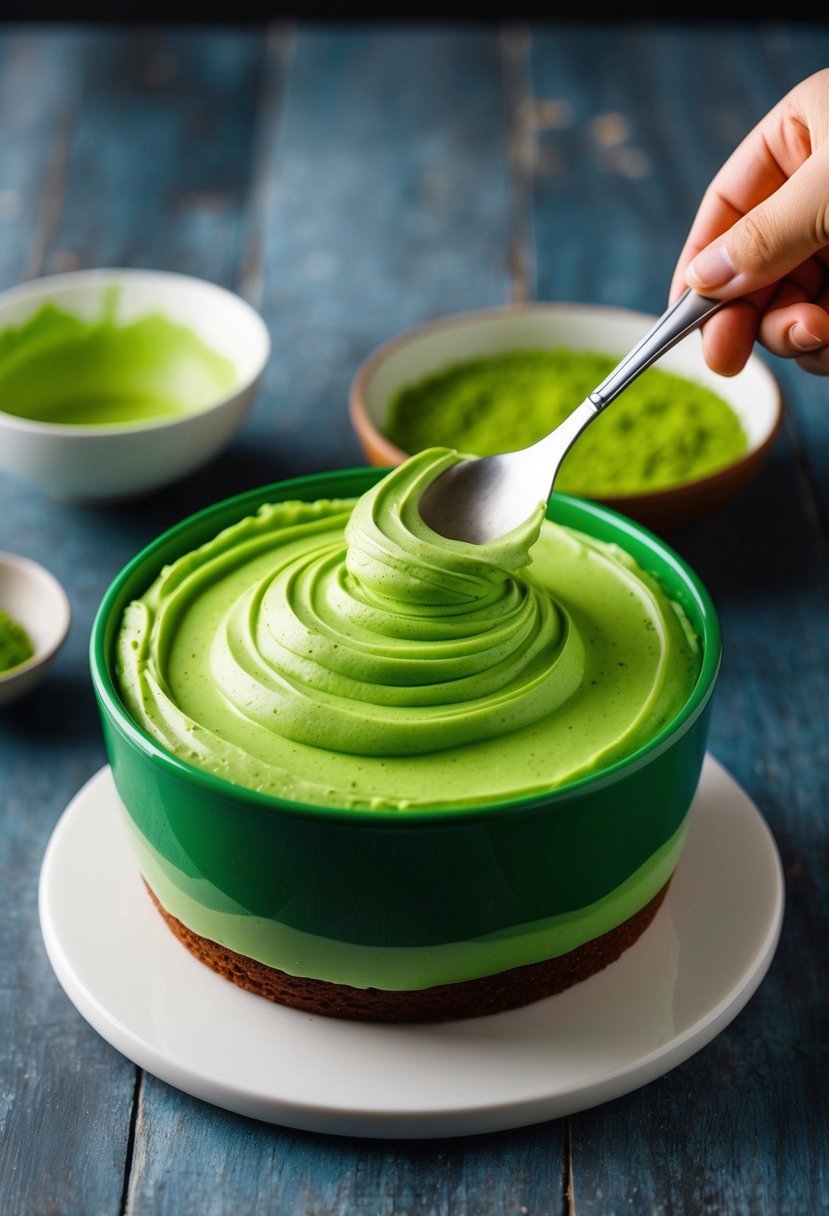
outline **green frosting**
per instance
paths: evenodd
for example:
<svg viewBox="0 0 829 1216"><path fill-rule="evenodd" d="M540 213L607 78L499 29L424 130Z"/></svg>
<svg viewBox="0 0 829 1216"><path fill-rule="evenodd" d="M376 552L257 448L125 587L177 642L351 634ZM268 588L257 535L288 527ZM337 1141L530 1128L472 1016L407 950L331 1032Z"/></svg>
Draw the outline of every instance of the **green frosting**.
<svg viewBox="0 0 829 1216"><path fill-rule="evenodd" d="M531 445L554 428L611 373L618 360L598 353L563 349L519 350L456 364L403 389L391 400L385 427L388 437L404 451L413 453L438 444L483 456ZM570 494L608 497L666 488L696 480L719 470L747 452L747 439L739 419L726 401L704 386L651 367L597 418L576 441L557 474L556 489Z"/></svg>
<svg viewBox="0 0 829 1216"><path fill-rule="evenodd" d="M34 647L25 629L4 610L0 608L0 673L4 673L28 661L35 653Z"/></svg>
<svg viewBox="0 0 829 1216"><path fill-rule="evenodd" d="M71 425L104 425L136 423L195 412L216 402L233 389L238 376L232 362L204 344L194 332L156 312L122 325L115 320L116 289L107 293L101 316L91 321L46 303L21 326L0 331L0 411L33 421Z"/></svg>
<svg viewBox="0 0 829 1216"><path fill-rule="evenodd" d="M118 641L117 676L124 701L137 722L174 754L228 780L290 800L340 807L470 806L546 791L622 757L645 742L684 705L699 673L699 651L683 613L625 551L545 521L542 511L493 545L475 546L438 537L422 523L416 506L426 484L459 457L443 449L422 452L386 476L358 500L269 504L165 568L143 597L127 607Z"/></svg>
<svg viewBox="0 0 829 1216"><path fill-rule="evenodd" d="M205 902L204 890L170 864L151 845L124 810L123 820L144 877L164 908L195 931L246 956L290 973L363 988L376 987L388 990L411 990L476 978L566 954L627 920L653 899L673 874L687 835L688 817L663 845L617 887L585 906L470 939L413 946L367 944L307 933L274 919L254 915L225 901L220 907Z"/></svg>

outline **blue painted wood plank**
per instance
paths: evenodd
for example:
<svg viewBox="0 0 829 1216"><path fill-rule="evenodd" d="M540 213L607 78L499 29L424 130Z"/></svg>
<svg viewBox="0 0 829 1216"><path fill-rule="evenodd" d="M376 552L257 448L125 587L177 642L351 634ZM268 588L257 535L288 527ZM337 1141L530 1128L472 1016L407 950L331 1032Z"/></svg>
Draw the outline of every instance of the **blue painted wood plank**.
<svg viewBox="0 0 829 1216"><path fill-rule="evenodd" d="M668 1077L625 1099L571 1119L574 1207L580 1216L624 1210L633 1213L791 1214L820 1209L827 1196L825 1065L826 970L821 944L826 934L827 774L829 770L829 640L816 622L825 618L829 578L819 509L829 437L824 385L779 360L766 359L787 387L787 431L758 481L719 516L672 539L708 584L724 622L725 658L712 721L711 747L757 802L776 835L788 876L788 908L779 954L761 990L735 1023L711 1045ZM715 34L696 28L610 30L542 35L534 47L535 80L543 99L569 103L571 120L563 135L540 135L568 151L567 159L547 171L540 165L536 201L536 252L541 293L660 310L675 259L707 181L734 146L787 88L827 59L827 30L722 29Z"/></svg>
<svg viewBox="0 0 829 1216"><path fill-rule="evenodd" d="M69 101L78 85L77 58L86 40L83 35L72 31L62 35L37 32L27 28L8 27L0 32L0 123L3 129L0 144L0 288L6 288L41 272L44 241L48 241L60 208L62 173L69 134L67 115Z"/></svg>
<svg viewBox="0 0 829 1216"><path fill-rule="evenodd" d="M67 800L104 758L87 672L86 645L92 614L114 571L160 528L213 499L274 477L361 461L345 417L345 393L356 365L373 346L407 325L449 311L504 301L514 293L528 172L507 135L531 124L541 158L533 170L534 294L659 308L680 240L707 179L743 131L787 84L827 59L825 30L548 26L535 31L525 66L535 94L521 100L507 86L521 77L521 39L506 56L498 30L373 27L257 31L79 30L5 33L0 46L0 100L9 101L32 73L43 85L24 109L0 108L0 277L5 285L36 271L109 261L185 269L236 287L260 303L274 337L274 357L258 408L229 452L175 488L105 512L66 507L0 478L0 545L28 553L52 567L71 592L76 624L49 682L0 722L0 1013L9 1034L0 1057L0 1211L6 1213L119 1211L138 1213L287 1212L485 1216L502 1212L797 1213L826 1206L826 922L827 680L825 519L827 419L821 384L781 368L789 399L787 432L759 482L716 519L676 537L676 545L708 581L724 619L726 656L712 735L714 750L749 790L775 830L788 871L789 907L780 955L763 987L734 1025L697 1057L639 1093L568 1121L497 1136L436 1143L357 1142L298 1133L236 1118L144 1076L132 1107L135 1070L86 1027L59 990L41 950L34 902L37 870L48 832Z"/></svg>
<svg viewBox="0 0 829 1216"><path fill-rule="evenodd" d="M239 260L242 224L255 137L263 39L259 30L217 31L131 28L94 30L82 63L66 171L65 202L45 267L48 272L80 265L123 265L157 267L195 274L232 287Z"/></svg>
<svg viewBox="0 0 829 1216"><path fill-rule="evenodd" d="M165 35L93 29L4 31L0 56L0 276L5 287L34 274L84 265L138 264L193 271L216 281L229 281L236 272L256 134L256 104L263 41L252 33ZM154 532L192 509L186 487L179 498L110 511L69 507L5 476L0 479L0 547L31 556L53 571L69 592L74 618L69 640L44 685L0 715L0 1019L5 1031L0 1063L0 1206L4 1214L118 1212L127 1164L137 1069L90 1030L61 991L43 952L36 907L39 865L51 830L71 796L106 759L88 674L87 647L92 617L113 574Z"/></svg>
<svg viewBox="0 0 829 1216"><path fill-rule="evenodd" d="M446 1213L455 1216L501 1216L505 1213L559 1214L561 1207L561 1142L555 1125L490 1136L417 1142L354 1139L292 1131L215 1111L202 1102L182 1096L153 1078L145 1078L137 1128L136 1152L125 1211L128 1216L174 1216L196 1210L203 1216L242 1212L247 1216L270 1216L274 1213L322 1216L428 1216Z"/></svg>
<svg viewBox="0 0 829 1216"><path fill-rule="evenodd" d="M537 297L567 299L579 288L583 299L658 312L664 306L676 257L700 199L700 190L746 131L746 119L759 120L775 91L752 27L707 28L694 23L657 26L607 22L595 26L554 27L536 34L533 45L533 80L538 110L535 230L537 255Z"/></svg>
<svg viewBox="0 0 829 1216"><path fill-rule="evenodd" d="M407 327L447 312L505 302L511 295L509 244L511 216L501 59L496 34L491 31L415 28L342 29L322 27L302 31L292 52L284 115L262 183L262 307L275 345L266 383L268 419L262 438L272 455L275 474L287 475L364 462L346 415L348 385L360 362L379 344Z"/></svg>
<svg viewBox="0 0 829 1216"><path fill-rule="evenodd" d="M93 1033L68 1002L45 959L37 912L37 882L40 863L50 831L72 793L101 761L99 733L84 668L83 624L76 623L66 650L55 665L53 677L29 698L0 712L0 1026L0 1209L4 1214L117 1212L123 1187L123 1164L129 1137L135 1070ZM61 175L69 129L64 108L79 84L78 61L89 41L81 32L60 34L7 29L0 32L0 283L4 288L39 271L61 203ZM77 579L71 561L78 555L66 519L5 478L0 479L0 548L26 553L52 568L58 565L76 606L90 578L81 568Z"/></svg>
<svg viewBox="0 0 829 1216"><path fill-rule="evenodd" d="M347 431L345 400L348 382L363 355L399 329L450 308L499 302L509 297L509 197L501 72L497 40L492 33L441 35L425 32L300 30L294 46L272 39L266 75L287 69L285 88L266 88L260 150L242 282L269 321L275 349L263 403L250 430L260 451L247 468L254 478L268 461L269 477L362 462ZM189 1203L205 1214L232 1211L378 1214L402 1211L453 1211L485 1216L559 1204L562 1151L559 1129L537 1129L512 1139L495 1137L465 1143L406 1146L301 1134L247 1121L191 1100L148 1077L142 1087L127 1212L178 1213Z"/></svg>

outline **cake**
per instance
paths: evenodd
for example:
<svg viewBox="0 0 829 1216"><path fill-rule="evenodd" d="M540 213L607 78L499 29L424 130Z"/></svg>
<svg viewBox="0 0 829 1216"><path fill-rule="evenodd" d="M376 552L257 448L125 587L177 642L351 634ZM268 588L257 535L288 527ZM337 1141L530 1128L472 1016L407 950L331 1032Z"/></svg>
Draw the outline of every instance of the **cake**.
<svg viewBox="0 0 829 1216"><path fill-rule="evenodd" d="M330 1016L390 1021L433 1020L493 1013L559 992L612 963L643 934L661 904L682 849L701 758L704 697L687 723L698 732L690 757L665 742L699 686L702 657L699 638L685 610L624 547L544 518L544 503L522 527L491 544L475 546L440 538L423 524L416 506L425 486L458 456L438 449L418 453L356 497L268 499L170 560L124 608L118 623L114 677L125 715L177 782L174 794L139 796L140 769L121 761L114 773L140 872L166 924L192 954L228 980L275 1002ZM626 785L621 805L616 775L624 770Z"/></svg>
<svg viewBox="0 0 829 1216"><path fill-rule="evenodd" d="M664 900L669 882L641 909L625 921L574 950L542 962L514 967L489 975L411 990L367 988L292 975L232 950L194 932L166 910L148 885L147 892L170 929L195 958L243 989L277 1003L319 1015L366 1021L406 1023L456 1020L504 1012L562 992L613 963L644 933Z"/></svg>

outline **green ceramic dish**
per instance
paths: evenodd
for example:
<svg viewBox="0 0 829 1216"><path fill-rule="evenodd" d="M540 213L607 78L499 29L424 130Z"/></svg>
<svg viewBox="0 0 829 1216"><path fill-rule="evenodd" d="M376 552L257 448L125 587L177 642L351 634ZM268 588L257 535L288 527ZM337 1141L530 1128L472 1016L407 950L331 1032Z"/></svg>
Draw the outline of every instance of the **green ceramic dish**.
<svg viewBox="0 0 829 1216"><path fill-rule="evenodd" d="M323 809L277 800L213 777L164 751L132 721L119 699L113 678L114 645L124 606L145 590L164 565L270 501L359 496L383 474L383 469L356 469L298 479L256 489L201 511L159 537L118 574L101 602L91 636L91 670L109 758L139 868L165 908L200 935L290 973L364 988L415 989L482 976L565 953L634 915L663 887L678 861L706 747L709 707L720 664L721 638L716 612L701 581L666 544L629 519L590 502L556 494L550 512L553 519L625 548L681 603L703 643L701 676L683 711L645 746L623 761L547 795L471 809L382 811Z"/></svg>

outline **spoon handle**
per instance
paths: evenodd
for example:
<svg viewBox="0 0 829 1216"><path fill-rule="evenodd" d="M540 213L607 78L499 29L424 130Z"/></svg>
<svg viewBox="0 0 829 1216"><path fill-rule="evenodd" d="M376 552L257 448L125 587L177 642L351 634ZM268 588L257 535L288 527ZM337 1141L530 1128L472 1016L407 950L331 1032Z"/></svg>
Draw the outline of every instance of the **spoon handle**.
<svg viewBox="0 0 829 1216"><path fill-rule="evenodd" d="M602 410L647 368L726 302L705 297L688 288L679 298L654 324L645 336L589 396L598 413Z"/></svg>

